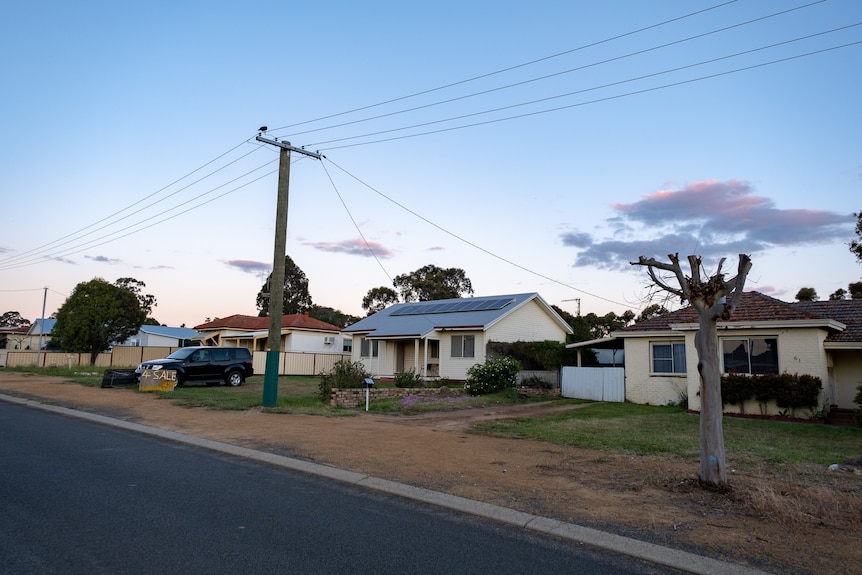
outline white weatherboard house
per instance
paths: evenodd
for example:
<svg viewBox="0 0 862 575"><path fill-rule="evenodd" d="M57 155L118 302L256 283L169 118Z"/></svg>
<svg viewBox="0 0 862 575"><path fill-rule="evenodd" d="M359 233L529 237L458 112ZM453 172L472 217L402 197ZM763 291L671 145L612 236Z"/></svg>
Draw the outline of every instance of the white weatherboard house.
<svg viewBox="0 0 862 575"><path fill-rule="evenodd" d="M352 361L360 361L375 378L391 378L397 373L415 370L416 374L427 378L442 377L458 381L466 379L468 370L472 365L485 363L487 342L544 341L549 340L563 343L572 329L537 293L449 299L395 304L344 329L343 333L353 335Z"/></svg>
<svg viewBox="0 0 862 575"><path fill-rule="evenodd" d="M862 300L846 300L786 303L758 292L745 292L737 309L729 321L718 321L721 372L756 375L774 373L806 374L819 377L823 385L819 406L834 406L844 409L855 409L854 396L862 380ZM690 408L699 409L699 378L694 338L698 328L697 315L691 307L648 319L613 333L613 338L624 340L625 358L625 399L635 403L666 404L678 400L681 392L687 392ZM746 412L755 412L757 406L751 406ZM733 411L733 406L726 406L726 411Z"/></svg>
<svg viewBox="0 0 862 575"><path fill-rule="evenodd" d="M157 346L180 347L200 335L196 330L190 328L165 326L159 325L142 325L136 335L128 339L119 345L126 346Z"/></svg>

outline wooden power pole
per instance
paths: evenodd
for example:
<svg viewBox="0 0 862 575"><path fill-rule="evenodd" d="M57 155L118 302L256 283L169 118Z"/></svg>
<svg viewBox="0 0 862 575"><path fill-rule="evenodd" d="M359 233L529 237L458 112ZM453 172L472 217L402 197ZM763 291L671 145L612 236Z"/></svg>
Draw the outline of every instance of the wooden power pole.
<svg viewBox="0 0 862 575"><path fill-rule="evenodd" d="M270 284L269 315L269 329L267 342L263 397L262 403L263 407L277 407L279 366L280 361L284 287L288 205L289 196L290 152L294 151L318 159L322 158L321 154L294 147L288 142L263 137L262 133L266 131L264 127L255 139L280 148L280 155L273 262L273 268Z"/></svg>

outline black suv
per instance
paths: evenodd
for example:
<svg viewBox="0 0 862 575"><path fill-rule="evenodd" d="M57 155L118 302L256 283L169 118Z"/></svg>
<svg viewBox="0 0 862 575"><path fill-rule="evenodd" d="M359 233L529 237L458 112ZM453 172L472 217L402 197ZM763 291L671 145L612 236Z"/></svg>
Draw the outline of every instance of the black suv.
<svg viewBox="0 0 862 575"><path fill-rule="evenodd" d="M181 386L186 383L205 383L209 385L216 385L223 381L228 385L236 387L242 385L246 378L253 375L252 356L250 349L239 347L220 347L205 346L201 347L187 347L176 350L165 358L142 362L134 372L138 382L144 369L165 370L177 370L177 386Z"/></svg>

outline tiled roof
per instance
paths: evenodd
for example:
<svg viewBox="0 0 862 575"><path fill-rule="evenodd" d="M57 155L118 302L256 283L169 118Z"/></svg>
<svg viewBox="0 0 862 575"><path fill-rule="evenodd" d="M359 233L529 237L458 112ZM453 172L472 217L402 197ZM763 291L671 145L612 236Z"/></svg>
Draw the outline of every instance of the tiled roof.
<svg viewBox="0 0 862 575"><path fill-rule="evenodd" d="M862 342L862 299L851 299L849 300L837 300L806 302L796 302L789 305L793 307L815 315L819 317L826 317L841 322L847 326L844 331L830 333L826 338L826 342Z"/></svg>
<svg viewBox="0 0 862 575"><path fill-rule="evenodd" d="M222 329L232 329L252 331L268 330L270 318L266 317L239 315L233 315L195 326L196 331L204 331ZM290 314L282 316L282 329L290 328L323 331L330 331L339 332L341 328L314 318L309 317L308 314Z"/></svg>
<svg viewBox="0 0 862 575"><path fill-rule="evenodd" d="M792 321L818 319L832 319L841 320L830 313L810 310L795 304L790 304L755 291L743 292L738 306L729 321L734 322ZM690 306L682 309L650 318L618 330L622 332L665 331L670 329L671 324L698 323L697 312ZM832 302L811 302L827 304ZM719 321L718 325L727 322Z"/></svg>
<svg viewBox="0 0 862 575"><path fill-rule="evenodd" d="M28 324L23 326L6 326L0 327L0 334L9 334L26 335L29 331L30 327Z"/></svg>

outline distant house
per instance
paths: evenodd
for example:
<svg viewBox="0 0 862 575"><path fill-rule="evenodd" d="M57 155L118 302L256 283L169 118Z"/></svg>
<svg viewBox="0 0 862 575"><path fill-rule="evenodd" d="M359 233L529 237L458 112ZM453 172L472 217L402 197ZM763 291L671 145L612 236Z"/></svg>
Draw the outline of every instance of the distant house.
<svg viewBox="0 0 862 575"><path fill-rule="evenodd" d="M464 298L395 304L345 328L342 332L353 335L354 341L352 360L362 362L374 377L388 378L411 369L422 377L444 377L454 380L465 380L469 367L485 362L487 342L543 341L548 340L563 342L572 329L537 293Z"/></svg>
<svg viewBox="0 0 862 575"><path fill-rule="evenodd" d="M135 336L133 336L120 344L122 346L140 346L145 347L149 346L182 347L189 345L200 335L196 330L190 328L162 326L158 325L143 325Z"/></svg>
<svg viewBox="0 0 862 575"><path fill-rule="evenodd" d="M289 352L336 354L350 353L351 338L343 336L340 327L312 318L307 313L283 315L281 319L281 334L280 351ZM266 351L270 319L266 317L239 315L233 315L195 326L200 335L196 337L205 345L221 345L243 347L256 351Z"/></svg>
<svg viewBox="0 0 862 575"><path fill-rule="evenodd" d="M723 373L761 374L774 373L806 374L819 377L824 382L820 405L851 409L857 407L853 400L858 386L862 381L862 299L787 303L758 292L745 292L730 321L718 321L720 364ZM664 404L676 401L682 393L687 393L690 408L699 409L699 378L694 338L698 328L697 313L690 307L635 323L612 334L612 338L623 340L625 353L625 400L637 403Z"/></svg>
<svg viewBox="0 0 862 575"><path fill-rule="evenodd" d="M50 318L37 319L31 324L27 333L28 341L23 349L38 350L41 339L41 344L44 348L51 340L51 334L56 323L56 319Z"/></svg>
<svg viewBox="0 0 862 575"><path fill-rule="evenodd" d="M29 333L30 326L26 325L25 326L11 327L0 327L0 340L4 340L6 342L2 349L13 350L19 350L26 349L29 345L30 341L28 333Z"/></svg>

